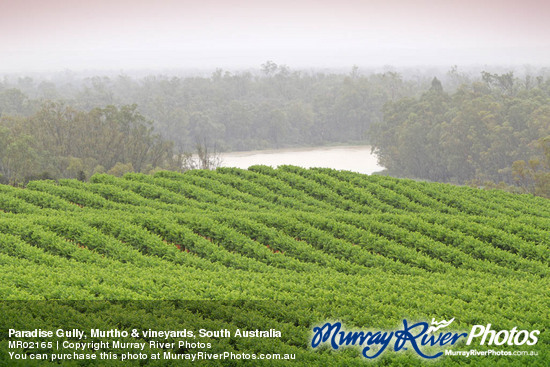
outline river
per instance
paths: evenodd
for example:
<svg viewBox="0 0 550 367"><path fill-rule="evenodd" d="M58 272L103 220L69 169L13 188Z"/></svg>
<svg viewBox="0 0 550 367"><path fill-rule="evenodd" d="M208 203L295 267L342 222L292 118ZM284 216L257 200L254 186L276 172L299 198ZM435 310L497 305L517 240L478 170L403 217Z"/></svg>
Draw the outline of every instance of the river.
<svg viewBox="0 0 550 367"><path fill-rule="evenodd" d="M253 165L265 165L275 167L281 165L293 165L306 168L315 167L333 168L340 170L346 170L368 174L383 170L383 167L378 165L376 155L372 154L370 146L337 146L335 147L297 148L291 149L269 150L240 152L222 153L221 156L222 161L221 166L226 167L236 167L245 169Z"/></svg>

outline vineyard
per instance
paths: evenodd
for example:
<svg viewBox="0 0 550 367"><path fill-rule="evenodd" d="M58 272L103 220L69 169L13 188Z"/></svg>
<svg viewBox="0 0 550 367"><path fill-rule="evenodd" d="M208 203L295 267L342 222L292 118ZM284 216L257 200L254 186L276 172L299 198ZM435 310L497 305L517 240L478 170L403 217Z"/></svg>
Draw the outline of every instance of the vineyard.
<svg viewBox="0 0 550 367"><path fill-rule="evenodd" d="M545 365L549 364L550 288L550 200L538 197L462 187L325 169L304 169L292 166L254 166L246 170L219 167L216 171L194 170L182 174L165 171L152 175L130 173L121 178L103 174L95 175L87 183L75 180L31 181L25 189L0 185L0 298L2 302L2 330L17 323L29 322L16 315L32 308L33 328L54 329L61 325L84 328L155 329L171 330L180 328L281 330L281 339L216 339L214 350L296 354L293 365L362 366L366 363L356 348L312 350L308 348L312 327L336 319L354 328L385 330L398 328L404 319L429 321L455 318L454 329L469 331L474 324L491 324L493 330L541 330L538 345L519 349L538 351L538 357L441 357L436 365ZM411 352L388 351L376 360L377 365L420 365L423 361ZM5 358L6 340L2 334L0 360ZM56 307L51 300L63 300Z"/></svg>

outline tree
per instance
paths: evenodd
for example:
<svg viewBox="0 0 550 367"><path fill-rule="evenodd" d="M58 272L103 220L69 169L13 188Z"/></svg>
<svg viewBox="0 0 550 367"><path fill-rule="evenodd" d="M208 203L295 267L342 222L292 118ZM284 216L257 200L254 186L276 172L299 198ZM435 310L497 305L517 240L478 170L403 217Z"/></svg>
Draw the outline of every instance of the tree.
<svg viewBox="0 0 550 367"><path fill-rule="evenodd" d="M274 75L278 68L278 65L272 61L270 60L269 60L265 63L261 65L261 70L266 76L270 76Z"/></svg>
<svg viewBox="0 0 550 367"><path fill-rule="evenodd" d="M431 83L431 87L430 90L437 93L441 93L443 92L443 88L441 83L437 77L434 77Z"/></svg>
<svg viewBox="0 0 550 367"><path fill-rule="evenodd" d="M88 112L77 110L62 103L45 102L39 111L27 118L2 118L0 125L0 173L5 181L12 183L24 183L27 177L38 177L46 171L51 178L66 177L83 179L92 175L96 167L101 166L106 170L110 170L118 164L115 173L125 168L141 172L150 167L170 167L174 161L173 144L162 139L154 130L151 122L139 113L136 105L116 107L95 108Z"/></svg>
<svg viewBox="0 0 550 367"><path fill-rule="evenodd" d="M545 197L550 198L550 136L548 136L539 140L539 146L543 152L544 157L543 160L536 159L532 159L527 162L523 160L515 161L512 166L512 171L517 185L522 188L524 192L532 193L532 194Z"/></svg>
<svg viewBox="0 0 550 367"><path fill-rule="evenodd" d="M195 154L188 152L181 152L177 155L177 159L173 162L176 163L171 168L179 172L182 172L194 169L204 169L213 170L222 165L222 159L220 154L214 146L214 149L210 149L205 140L201 143L196 143L196 150Z"/></svg>

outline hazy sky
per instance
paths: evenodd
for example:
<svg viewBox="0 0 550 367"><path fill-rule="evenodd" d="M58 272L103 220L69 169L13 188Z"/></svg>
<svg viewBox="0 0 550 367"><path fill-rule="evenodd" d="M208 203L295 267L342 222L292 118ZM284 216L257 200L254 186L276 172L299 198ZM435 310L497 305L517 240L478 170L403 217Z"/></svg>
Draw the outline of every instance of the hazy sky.
<svg viewBox="0 0 550 367"><path fill-rule="evenodd" d="M256 0L178 0L0 0L0 72L19 71L102 69L125 70L144 68L221 68L258 67L268 59L292 67L350 67L355 64L360 66L407 65L531 64L543 66L550 63L550 0L362 0Z"/></svg>

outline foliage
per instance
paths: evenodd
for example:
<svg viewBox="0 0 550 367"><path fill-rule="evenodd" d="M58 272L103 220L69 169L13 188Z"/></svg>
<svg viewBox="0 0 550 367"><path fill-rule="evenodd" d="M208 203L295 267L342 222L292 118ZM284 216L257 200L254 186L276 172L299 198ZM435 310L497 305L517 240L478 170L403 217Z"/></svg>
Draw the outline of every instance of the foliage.
<svg viewBox="0 0 550 367"><path fill-rule="evenodd" d="M325 169L256 166L248 170L221 168L214 171L192 170L182 173L160 171L153 175L129 172L121 177L97 173L87 183L73 179L30 182L25 189L0 184L0 261L5 270L0 273L0 298L24 300L186 300L174 303L61 303L57 307L50 302L33 311L21 303L16 312L31 313L39 328L78 327L128 328L149 329L281 329L282 338L250 342L239 338L215 339L222 350L296 352L298 365L365 365L356 351L314 352L307 348L312 326L336 318L353 327L391 330L405 318L419 320L456 318L456 327L466 329L476 324L491 323L494 330L514 328L542 331L537 346L521 346L522 350L538 350L539 357L526 357L533 366L548 364L548 296L543 290L548 289L550 232L550 205L548 199L508 193ZM422 365L422 361L410 354L387 352L380 363L400 365ZM517 357L470 357L462 362L477 365L515 364ZM440 365L453 365L462 361L442 356ZM55 306L64 312L40 311ZM21 316L5 318L23 323Z"/></svg>
<svg viewBox="0 0 550 367"><path fill-rule="evenodd" d="M545 139L550 133L550 84L539 78L537 86L513 77L513 73L499 75L483 72L482 81L465 84L452 94L446 93L437 79L433 81L432 88L417 99L402 99L385 105L384 120L373 128L371 138L374 150L379 156L380 164L387 168L388 173L399 176L460 184L489 185L500 182L502 187L517 185L525 192L550 197L548 154L548 144Z"/></svg>
<svg viewBox="0 0 550 367"><path fill-rule="evenodd" d="M151 167L172 168L174 161L172 143L163 140L154 132L150 121L146 120L137 110L137 106L131 106L96 108L88 112L80 111L60 103L45 102L37 113L27 117L10 118L6 117L0 120L0 172L5 181L12 184L27 182L30 178L39 176L79 178L81 181L90 176L98 169L106 170L116 175L131 171L139 172Z"/></svg>
<svg viewBox="0 0 550 367"><path fill-rule="evenodd" d="M31 79L23 85L17 84L5 86L4 94L0 93L0 114L5 103L4 116L31 115L38 101L51 100L53 96L78 110L88 111L112 105L116 106L137 105L135 111L152 121L156 132L166 140L172 141L177 151L195 151L197 143L224 150L247 150L368 141L367 130L372 124L380 121L382 117L382 106L387 101L416 94L419 89L413 81L405 81L400 74L393 72L365 74L353 68L351 73L333 73L296 71L268 60L257 73L246 71L233 73L219 69L208 76L195 76L179 77L163 75L153 75L140 78L125 75L113 76L96 76L70 82L62 79L52 86L56 93L44 93ZM425 81L421 80L417 83L424 85ZM14 96L15 91L21 95ZM35 96L36 100L27 95Z"/></svg>

